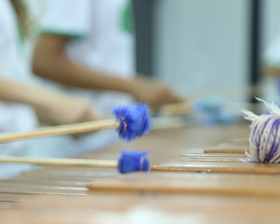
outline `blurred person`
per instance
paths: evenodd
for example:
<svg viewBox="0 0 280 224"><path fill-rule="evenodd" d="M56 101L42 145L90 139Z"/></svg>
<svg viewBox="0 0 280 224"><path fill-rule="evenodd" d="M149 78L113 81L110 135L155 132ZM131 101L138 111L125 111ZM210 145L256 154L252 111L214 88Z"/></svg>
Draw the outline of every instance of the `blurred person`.
<svg viewBox="0 0 280 224"><path fill-rule="evenodd" d="M87 102L79 100L64 94L60 94L29 86L26 82L26 74L28 67L24 51L24 43L28 34L27 12L24 4L19 0L0 0L0 133L13 132L22 132L34 129L39 125L39 120L49 125L55 125L73 123L88 121L99 119L99 115ZM30 156L32 153L33 141L21 141L17 142L0 144L0 156ZM30 165L8 164L0 164L0 178L11 176L30 168ZM47 146L58 150L58 147L53 147L50 141ZM35 142L43 143L40 140ZM68 139L72 138L68 135Z"/></svg>
<svg viewBox="0 0 280 224"><path fill-rule="evenodd" d="M171 89L162 84L135 74L134 57L133 12L132 3L128 0L46 0L46 13L43 17L40 29L40 36L33 57L33 72L44 79L51 80L61 88L70 93L94 103L104 113L109 113L113 107L118 105L127 104L135 100L141 102L147 103L152 107L157 108L165 104L179 103L183 101Z"/></svg>

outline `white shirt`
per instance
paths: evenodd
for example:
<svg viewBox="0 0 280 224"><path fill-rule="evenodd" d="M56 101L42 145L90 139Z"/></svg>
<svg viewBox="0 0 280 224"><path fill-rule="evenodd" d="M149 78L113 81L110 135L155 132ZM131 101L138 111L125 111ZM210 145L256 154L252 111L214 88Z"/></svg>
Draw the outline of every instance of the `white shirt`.
<svg viewBox="0 0 280 224"><path fill-rule="evenodd" d="M26 74L27 65L25 62L23 50L23 46L20 42L19 32L18 31L16 18L13 11L12 7L8 0L0 0L0 65L0 76L20 82ZM15 104L11 104L1 101L0 102L0 132L22 131L34 128L36 121L33 111L30 107L23 105ZM21 112L25 115L20 117Z"/></svg>
<svg viewBox="0 0 280 224"><path fill-rule="evenodd" d="M17 81L23 81L26 74L27 65L24 60L23 46L21 42L17 25L17 21L12 7L9 0L0 0L0 76ZM37 123L36 116L30 106L0 101L0 133L12 132L27 131L35 128ZM0 145L0 156L6 155L13 156L26 156L29 152L29 142L23 141L1 144ZM27 165L22 165L0 164L0 179L7 176L14 175L23 170L24 170L30 167Z"/></svg>
<svg viewBox="0 0 280 224"><path fill-rule="evenodd" d="M42 22L41 29L43 33L49 33L67 36L71 38L70 42L67 46L66 53L70 59L88 68L113 74L119 77L128 78L135 74L134 67L134 38L131 31L127 30L126 28L130 4L130 0L47 0L46 3L47 10ZM108 91L98 92L88 91L71 88L71 92L89 100L93 105L110 114L112 108L121 104L126 104L130 102L127 95Z"/></svg>
<svg viewBox="0 0 280 224"><path fill-rule="evenodd" d="M70 136L61 136L38 139L26 141L21 141L10 143L0 144L0 156L4 155L42 157L66 157L73 156L103 148L117 139L118 139L116 131L112 130L89 134L78 140L75 139ZM33 82L27 73L29 65L25 60L25 55L20 40L16 18L9 0L0 0L0 76L4 76L7 78L17 80L15 81ZM32 108L26 105L7 103L0 101L0 132L22 132L34 129L37 125L37 120ZM24 171L33 168L29 165L17 164L0 164L0 179L12 176ZM57 1L54 1L55 3L62 2L61 0ZM73 44L76 45L76 40L73 40Z"/></svg>
<svg viewBox="0 0 280 224"><path fill-rule="evenodd" d="M14 15L13 9L11 6L9 1L5 0L0 0L0 34L1 32L0 41L0 50L1 48L0 57L0 75L10 78L19 79L19 72L23 67L23 59L19 55L23 53L18 30L17 25L17 21Z"/></svg>
<svg viewBox="0 0 280 224"><path fill-rule="evenodd" d="M75 62L92 69L108 72L120 77L128 78L134 75L134 39L128 23L125 19L130 19L128 14L130 5L130 0L45 0L46 9L41 22L41 32L67 36L71 38L66 48L66 53L69 58ZM69 136L54 137L49 139L42 139L35 142L33 156L56 157L74 156L78 154L100 149L110 144L118 139L118 135L115 130L92 133L78 140L75 140ZM130 103L130 96L123 94L114 92L104 91L99 92L83 90L76 88L67 88L61 85L56 85L51 81L47 86L55 89L59 91L66 91L90 102L95 107L102 111L106 114L110 114L113 107ZM46 86L46 80L43 80L42 84ZM38 148L42 149L39 152Z"/></svg>

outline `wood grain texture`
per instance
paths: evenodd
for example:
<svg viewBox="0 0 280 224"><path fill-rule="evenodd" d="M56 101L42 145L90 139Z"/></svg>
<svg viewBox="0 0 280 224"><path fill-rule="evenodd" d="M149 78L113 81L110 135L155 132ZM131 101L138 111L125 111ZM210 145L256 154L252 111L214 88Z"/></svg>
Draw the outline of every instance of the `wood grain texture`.
<svg viewBox="0 0 280 224"><path fill-rule="evenodd" d="M211 147L204 150L205 153L221 153L238 154L244 154L246 150L244 147L236 148L238 147L231 148L233 147Z"/></svg>
<svg viewBox="0 0 280 224"><path fill-rule="evenodd" d="M187 154L183 154L178 157L198 157L196 158L201 157L225 157L223 158L228 157L237 157L241 158L245 157L245 154L244 153L240 154L234 153L185 153Z"/></svg>
<svg viewBox="0 0 280 224"><path fill-rule="evenodd" d="M226 157L220 156L214 156L216 155L208 156L200 156L200 154L197 155L199 156L185 156L183 157L181 156L177 158L171 160L169 161L187 162L236 162L240 163L242 162L241 159L245 159L247 157L244 155L240 154L242 156L224 156ZM235 154L238 155L240 155L239 154ZM204 154L206 154L205 152Z"/></svg>
<svg viewBox="0 0 280 224"><path fill-rule="evenodd" d="M169 172L167 171L178 172L205 172L209 171L213 173L230 173L253 174L280 174L280 164L275 164L253 163L247 163L215 162L189 162L171 161L160 165L154 166L150 171L164 171Z"/></svg>
<svg viewBox="0 0 280 224"><path fill-rule="evenodd" d="M269 196L280 197L280 176L254 175L244 175L236 174L228 175L224 174L202 173L179 173L155 172L153 173L138 173L109 178L93 182L88 187L91 191L98 192L96 191L105 192L127 192L157 194L168 193L191 194L239 195L262 196Z"/></svg>
<svg viewBox="0 0 280 224"><path fill-rule="evenodd" d="M7 212L1 214L1 220L3 223L16 224L38 224L38 220L43 224L95 224L112 223L116 224L137 223L140 217L143 223L176 223L209 224L240 223L244 224L279 223L280 214L278 213L280 203L278 198L242 197L235 197L211 195L151 195L141 196L137 195L115 194L91 194L87 197L70 197L52 196L35 198L17 203L17 211Z"/></svg>

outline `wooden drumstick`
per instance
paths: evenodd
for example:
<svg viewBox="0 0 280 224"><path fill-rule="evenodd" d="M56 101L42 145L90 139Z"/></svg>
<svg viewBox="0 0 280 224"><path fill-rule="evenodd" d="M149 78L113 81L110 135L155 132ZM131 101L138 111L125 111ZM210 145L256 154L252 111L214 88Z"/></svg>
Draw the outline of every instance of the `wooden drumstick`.
<svg viewBox="0 0 280 224"><path fill-rule="evenodd" d="M20 140L35 138L52 136L73 134L77 134L97 131L109 129L117 129L120 137L128 141L132 140L143 135L150 131L151 127L151 119L148 110L148 106L138 103L130 107L119 107L114 109L113 112L115 116L117 121L113 120L107 120L87 122L74 124L56 126L54 127L43 128L28 132L16 133L7 133L0 135L0 143L4 143L9 142Z"/></svg>
<svg viewBox="0 0 280 224"><path fill-rule="evenodd" d="M62 135L77 134L97 131L102 130L111 129L115 129L119 128L120 124L120 122L113 120L104 120L100 121L97 121L81 123L75 124L63 125L52 127L42 128L34 130L34 131L18 133L13 133L1 134L0 137L0 143L4 143L9 142L21 140L28 139L43 137L55 136Z"/></svg>
<svg viewBox="0 0 280 224"><path fill-rule="evenodd" d="M118 163L118 161L112 160L104 160L84 159L73 159L43 158L36 158L18 157L7 156L3 157L0 157L0 163L23 163L39 165L50 166L71 166L92 167L102 167L113 168L117 167Z"/></svg>

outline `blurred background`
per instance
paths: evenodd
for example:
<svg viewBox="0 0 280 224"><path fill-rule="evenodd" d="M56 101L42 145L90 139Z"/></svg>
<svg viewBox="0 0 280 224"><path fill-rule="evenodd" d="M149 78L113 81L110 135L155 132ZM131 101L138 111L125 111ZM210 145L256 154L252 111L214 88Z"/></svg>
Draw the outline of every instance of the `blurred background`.
<svg viewBox="0 0 280 224"><path fill-rule="evenodd" d="M234 1L226 0L213 0L209 1L197 0L178 0L174 1L166 0L144 0L136 1L136 6L151 7L151 19L153 24L151 29L152 53L153 54L151 68L137 68L140 69L146 69L157 77L166 81L183 93L195 96L210 92L213 94L226 94L228 100L237 101L245 101L250 100L252 92L250 87L255 84L260 85L258 96L274 101L278 94L275 79L262 76L260 67L263 53L270 43L280 31L280 14L277 12L280 7L280 1L276 0L238 0ZM142 52L142 55L138 55L141 66L141 57L148 58L143 55L148 52Z"/></svg>
<svg viewBox="0 0 280 224"><path fill-rule="evenodd" d="M152 52L152 60L151 69L138 67L139 70L145 69L157 77L166 81L183 93L193 95L208 93L226 94L229 100L236 101L245 101L250 99L251 91L249 87L253 84L262 84L258 94L268 100L273 100L278 95L274 78L267 78L262 75L260 67L263 53L265 50L280 31L280 15L278 11L280 7L280 1L276 0L237 0L233 1L227 0L213 0L209 1L197 0L178 0L174 1L166 0L136 0L134 5L141 7L151 7L151 15L152 26L151 30ZM144 67L145 52L141 51L142 55L138 55L140 64ZM144 13L137 18L143 17ZM144 58L141 62L141 56Z"/></svg>
<svg viewBox="0 0 280 224"><path fill-rule="evenodd" d="M184 95L198 98L208 93L222 95L230 102L251 102L253 96L261 97L269 101L278 99L278 94L276 79L264 76L261 71L263 53L280 31L280 16L279 12L280 0L213 0L209 1L199 0L133 0L135 6L137 45L137 71L168 83L179 92ZM44 10L44 1L38 0L26 0L32 10L33 17L38 21Z"/></svg>

